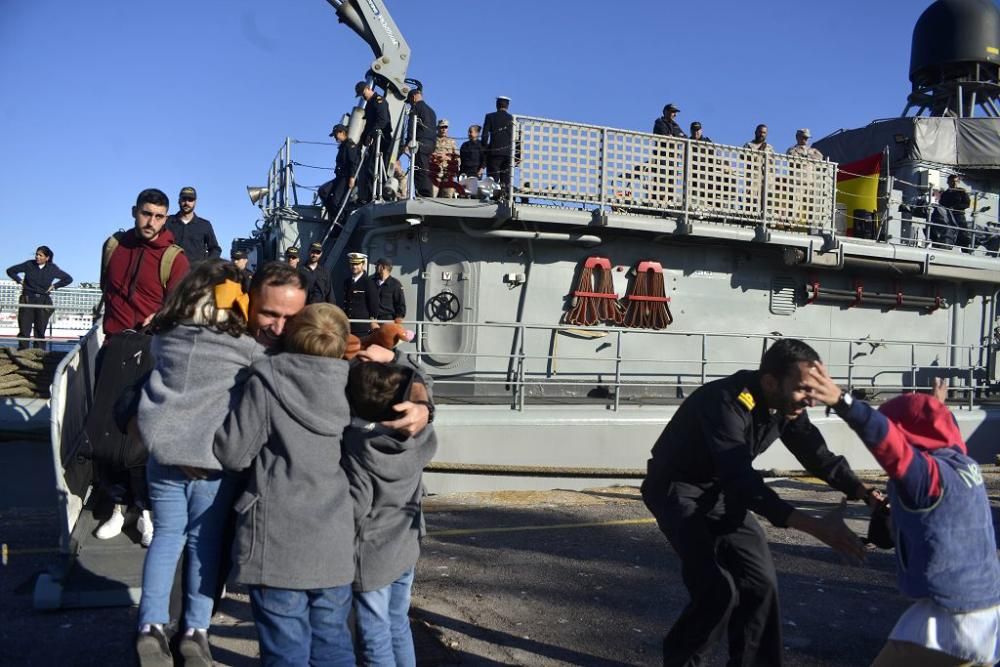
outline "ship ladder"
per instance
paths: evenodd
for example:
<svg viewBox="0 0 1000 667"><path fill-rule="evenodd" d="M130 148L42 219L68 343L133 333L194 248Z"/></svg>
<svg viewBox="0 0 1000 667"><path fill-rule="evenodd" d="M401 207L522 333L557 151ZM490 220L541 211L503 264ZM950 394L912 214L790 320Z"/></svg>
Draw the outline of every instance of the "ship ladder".
<svg viewBox="0 0 1000 667"><path fill-rule="evenodd" d="M610 259L594 256L585 260L576 289L572 293L572 307L566 317L566 323L577 326L594 326L602 322L620 326L623 321L624 309L615 292Z"/></svg>
<svg viewBox="0 0 1000 667"><path fill-rule="evenodd" d="M624 326L631 328L640 328L657 330L666 328L673 320L669 307L670 298L666 296L662 265L658 262L650 261L641 261L638 266L631 291L626 294L625 299L628 303L624 319Z"/></svg>

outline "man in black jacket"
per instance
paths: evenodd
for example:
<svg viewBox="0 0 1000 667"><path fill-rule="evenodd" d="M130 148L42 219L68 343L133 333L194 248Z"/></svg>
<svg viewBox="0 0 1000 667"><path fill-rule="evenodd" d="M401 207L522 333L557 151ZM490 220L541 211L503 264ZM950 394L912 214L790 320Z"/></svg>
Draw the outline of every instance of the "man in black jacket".
<svg viewBox="0 0 1000 667"><path fill-rule="evenodd" d="M815 517L791 506L767 486L751 462L779 438L809 472L853 499L863 499L872 506L879 502L878 493L860 482L844 458L830 453L820 432L812 425L804 408L814 404L803 381L813 364L820 362L815 350L799 340L778 340L764 355L758 371L742 371L700 387L683 402L654 445L641 496L681 560L683 581L692 599L663 641L664 665L700 665L708 648L728 630L730 664L778 666L782 660L781 624L775 570L763 530L751 512L765 516L775 527L791 527L810 534L848 557L860 559L864 552L859 538L848 529L838 514Z"/></svg>
<svg viewBox="0 0 1000 667"><path fill-rule="evenodd" d="M351 333L360 336L365 336L373 329L379 327L375 321L379 308L379 296L378 289L372 280L366 274L367 255L357 252L347 253L351 274L345 281L343 309L350 320L364 320L351 323Z"/></svg>
<svg viewBox="0 0 1000 667"><path fill-rule="evenodd" d="M511 156L514 129L513 125L514 121L512 115L508 111L510 103L510 98L500 95L496 100L496 111L485 116L483 127L482 143L486 153L486 168L488 175L496 180L506 190L511 182L512 161Z"/></svg>
<svg viewBox="0 0 1000 667"><path fill-rule="evenodd" d="M307 295L307 304L318 303L334 303L333 298L330 272L320 263L322 255L322 243L314 242L310 245L308 261L303 268L304 272L308 274L309 288Z"/></svg>
<svg viewBox="0 0 1000 667"><path fill-rule="evenodd" d="M360 160L360 151L356 144L348 136L348 128L340 123L333 127L329 136L333 137L338 144L334 173L334 179L323 184L319 189L318 193L330 219L332 219L343 205L344 199L355 186L355 176Z"/></svg>
<svg viewBox="0 0 1000 667"><path fill-rule="evenodd" d="M683 138L687 136L676 121L677 115L681 110L671 103L669 103L663 109L663 115L655 120L653 130L653 134Z"/></svg>
<svg viewBox="0 0 1000 667"><path fill-rule="evenodd" d="M481 175L486 165L484 149L479 137L481 129L480 125L471 125L468 129L468 141L464 142L460 148L460 174L472 177L477 177Z"/></svg>
<svg viewBox="0 0 1000 667"><path fill-rule="evenodd" d="M376 276L375 281L379 294L379 303L377 319L382 320L392 320L405 318L406 312L405 296L400 281L391 275L393 265L390 259L380 257L376 263Z"/></svg>
<svg viewBox="0 0 1000 667"><path fill-rule="evenodd" d="M29 341L34 328L34 339L43 339L52 312L51 308L41 306L52 306L50 293L55 290L72 284L72 277L52 262L53 252L48 246L42 245L36 249L35 258L10 267L6 271L8 276L23 287L19 303L35 307L18 308L18 350L24 350L32 346L39 347L44 346L39 340Z"/></svg>
<svg viewBox="0 0 1000 667"><path fill-rule="evenodd" d="M373 198L376 173L374 155L377 148L382 154L383 166L387 169L390 163L392 143L392 126L388 104L385 99L374 91L370 84L364 81L356 83L355 94L365 100L364 127L359 146L368 147L362 171L362 178L359 187L359 202L368 203Z"/></svg>
<svg viewBox="0 0 1000 667"><path fill-rule="evenodd" d="M409 93L410 111L410 119L407 126L406 145L404 152L409 153L411 145L415 140L417 144L416 153L412 158L411 169L415 169L414 178L414 183L417 195L424 197L433 197L433 185L431 177L430 156L434 152L436 135L437 117L433 109L424 101L421 89L414 89ZM414 118L416 122L416 129L414 134Z"/></svg>
<svg viewBox="0 0 1000 667"><path fill-rule="evenodd" d="M174 242L182 247L190 264L194 264L207 259L218 259L221 255L221 247L217 241L212 225L209 220L197 216L194 211L197 197L195 188L189 186L181 189L179 196L179 211L167 219L166 228L174 235Z"/></svg>

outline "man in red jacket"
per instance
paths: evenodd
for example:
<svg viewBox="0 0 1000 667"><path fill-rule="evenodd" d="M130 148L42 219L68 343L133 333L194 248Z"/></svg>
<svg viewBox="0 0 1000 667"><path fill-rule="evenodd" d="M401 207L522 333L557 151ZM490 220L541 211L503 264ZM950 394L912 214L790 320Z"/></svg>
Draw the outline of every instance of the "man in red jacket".
<svg viewBox="0 0 1000 667"><path fill-rule="evenodd" d="M166 295L189 270L189 260L181 253L167 252L174 244L174 236L165 228L169 200L161 190L147 189L140 193L132 213L135 222L134 229L117 234L106 242L105 249L116 238L116 244L102 269L101 283L105 300L104 331L107 336L128 329L137 329L147 323L155 312L163 305Z"/></svg>
<svg viewBox="0 0 1000 667"><path fill-rule="evenodd" d="M180 247L175 245L172 233L165 228L169 203L167 196L158 189L146 189L140 193L132 212L135 224L133 229L115 234L105 242L102 257L101 284L104 296L103 330L110 337L130 329L139 329L149 323L154 313L162 307L168 294L189 270L189 262ZM141 512L138 527L144 547L152 541L153 525L148 509L144 465L129 467L127 471L127 485L132 494L127 494L116 490L115 482L121 479L120 474L103 464L96 467L99 482L115 502L111 516L100 525L95 534L100 539L111 539L120 534L125 521L123 506L130 495ZM105 356L102 352L98 361L98 377L102 372L102 362Z"/></svg>

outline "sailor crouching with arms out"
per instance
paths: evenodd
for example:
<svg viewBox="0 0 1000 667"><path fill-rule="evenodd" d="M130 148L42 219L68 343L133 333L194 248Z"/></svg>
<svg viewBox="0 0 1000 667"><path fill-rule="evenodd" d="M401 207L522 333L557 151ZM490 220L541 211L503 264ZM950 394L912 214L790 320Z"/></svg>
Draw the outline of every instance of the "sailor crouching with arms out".
<svg viewBox="0 0 1000 667"><path fill-rule="evenodd" d="M684 401L655 443L642 489L643 500L682 562L682 577L691 599L663 641L664 665L700 665L706 651L728 631L731 665L781 665L783 648L776 575L764 532L751 512L761 514L777 527L792 527L812 535L851 559L860 560L865 553L860 539L849 530L837 513L817 518L795 509L767 486L751 462L779 438L809 472L849 497L877 503L876 494L859 481L844 458L830 453L820 432L810 421L804 409L812 404L803 382L818 355L809 345L794 339L779 340L764 354L758 371L744 370L702 386Z"/></svg>
<svg viewBox="0 0 1000 667"><path fill-rule="evenodd" d="M948 385L936 380L934 395L904 394L881 405L877 411L862 401L854 400L834 383L822 365L817 364L806 379L807 388L814 400L827 404L854 430L889 476L890 519L895 543L899 589L915 601L896 623L884 648L872 663L873 667L907 667L917 665L993 665L1000 659L1000 571L990 504L978 465L970 458L954 417L943 403Z"/></svg>

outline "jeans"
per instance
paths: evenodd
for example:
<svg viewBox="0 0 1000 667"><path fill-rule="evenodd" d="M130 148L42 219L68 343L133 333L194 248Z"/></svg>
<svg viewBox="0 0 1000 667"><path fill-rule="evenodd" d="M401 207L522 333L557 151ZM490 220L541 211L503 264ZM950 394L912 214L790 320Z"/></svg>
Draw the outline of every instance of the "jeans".
<svg viewBox="0 0 1000 667"><path fill-rule="evenodd" d="M374 667L416 667L415 653L408 615L414 573L414 569L410 568L391 584L375 591L355 593L355 605L357 629L363 653L365 664Z"/></svg>
<svg viewBox="0 0 1000 667"><path fill-rule="evenodd" d="M185 628L208 629L211 622L213 598L217 583L224 522L233 505L236 483L234 478L226 473L214 472L206 479L190 479L178 467L161 465L150 455L147 465L148 482L153 516L154 536L145 558L138 624L169 623L169 600L178 560L182 550L186 549L184 622Z"/></svg>
<svg viewBox="0 0 1000 667"><path fill-rule="evenodd" d="M351 584L336 587L308 590L295 590L258 586L250 586L251 606L258 634L261 663L264 667L355 667L355 658L352 640L347 622L352 600Z"/></svg>

